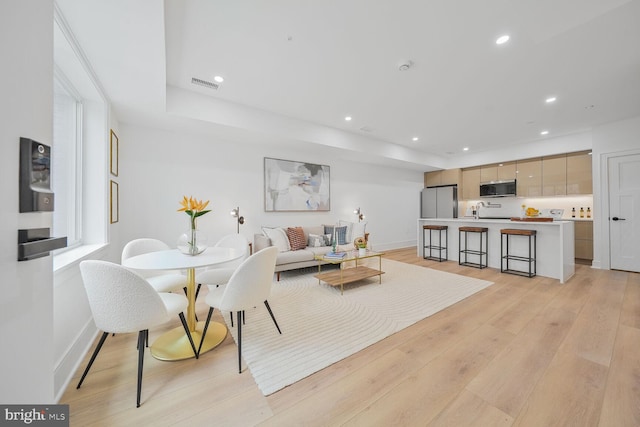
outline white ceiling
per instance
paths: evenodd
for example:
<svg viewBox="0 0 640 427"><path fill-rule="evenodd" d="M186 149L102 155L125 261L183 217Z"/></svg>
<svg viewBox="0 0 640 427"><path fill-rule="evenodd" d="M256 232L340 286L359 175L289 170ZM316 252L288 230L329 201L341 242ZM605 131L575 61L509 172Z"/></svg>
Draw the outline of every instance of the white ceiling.
<svg viewBox="0 0 640 427"><path fill-rule="evenodd" d="M320 147L333 144L306 136L328 127L334 139L352 140L348 146L353 153L366 152L368 143L383 157L424 168L455 162L470 153L497 151L519 144L542 143L550 138L586 131L597 125L640 115L640 0L460 0L329 0L317 1L285 0L133 0L56 0L92 66L121 121L146 121L164 126L192 127L189 110L173 100L195 99L212 112L196 117L212 134L235 139L275 139ZM216 74L226 78L217 91L191 84L192 77L211 81ZM259 115L281 125L278 132L257 125ZM293 123L308 127L309 133L286 133ZM216 111L225 106L238 113L234 120ZM506 45L497 46L494 40L504 33L512 37ZM410 60L411 69L400 72L399 65ZM548 96L558 97L554 104L544 103Z"/></svg>

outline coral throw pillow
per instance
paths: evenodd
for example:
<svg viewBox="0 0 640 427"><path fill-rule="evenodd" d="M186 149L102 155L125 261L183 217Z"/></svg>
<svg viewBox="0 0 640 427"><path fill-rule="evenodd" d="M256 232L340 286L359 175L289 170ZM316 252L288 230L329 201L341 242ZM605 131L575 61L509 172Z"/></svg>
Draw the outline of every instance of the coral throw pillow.
<svg viewBox="0 0 640 427"><path fill-rule="evenodd" d="M287 230L287 236L290 242L291 250L298 250L306 248L306 241L302 227L288 227Z"/></svg>

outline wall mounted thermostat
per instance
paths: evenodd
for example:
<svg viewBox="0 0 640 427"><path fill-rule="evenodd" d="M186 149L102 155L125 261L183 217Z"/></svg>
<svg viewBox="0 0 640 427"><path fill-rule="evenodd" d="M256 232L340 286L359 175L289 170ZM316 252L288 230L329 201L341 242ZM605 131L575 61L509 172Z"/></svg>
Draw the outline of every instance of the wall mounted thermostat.
<svg viewBox="0 0 640 427"><path fill-rule="evenodd" d="M19 204L20 212L54 211L54 195L51 189L51 147L28 138L20 138L20 177L19 186L20 200Z"/></svg>

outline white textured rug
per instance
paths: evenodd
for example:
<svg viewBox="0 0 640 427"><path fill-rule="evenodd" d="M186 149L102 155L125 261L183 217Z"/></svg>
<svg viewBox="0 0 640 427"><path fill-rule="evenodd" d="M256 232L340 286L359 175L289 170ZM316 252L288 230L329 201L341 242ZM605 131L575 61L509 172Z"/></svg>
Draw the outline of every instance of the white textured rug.
<svg viewBox="0 0 640 427"><path fill-rule="evenodd" d="M298 272L283 273L280 282L274 282L269 302L282 331L280 336L264 305L246 312L246 322L242 329L243 333L242 346L243 360L248 366L258 386L264 395L269 395L365 348L491 285L491 282L384 259L381 268L385 272L380 285L377 277L346 285L344 295L340 295L340 289L321 284L312 275L318 272L314 269L305 269ZM230 331L237 343L237 329L229 327ZM224 318L229 322L229 316L226 312Z"/></svg>

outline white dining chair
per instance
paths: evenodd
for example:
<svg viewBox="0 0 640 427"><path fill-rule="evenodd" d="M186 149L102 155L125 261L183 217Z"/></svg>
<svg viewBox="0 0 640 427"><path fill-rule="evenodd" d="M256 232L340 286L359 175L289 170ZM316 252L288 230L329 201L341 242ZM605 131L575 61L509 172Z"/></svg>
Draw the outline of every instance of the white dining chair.
<svg viewBox="0 0 640 427"><path fill-rule="evenodd" d="M236 312L237 320L237 337L239 373L241 373L242 335L242 325L241 316L243 311L264 304L279 333L282 333L267 300L271 290L278 251L277 247L273 246L261 250L247 258L234 272L226 285L221 287L210 287L205 300L210 307L203 331L200 347L201 347L212 315L215 307L222 311Z"/></svg>
<svg viewBox="0 0 640 427"><path fill-rule="evenodd" d="M169 270L133 270L139 275L147 280L157 292L173 292L186 289L187 284L187 277L175 271ZM171 249L167 244L159 240L150 238L140 238L128 242L123 249L121 256L121 263L131 257L147 253Z"/></svg>
<svg viewBox="0 0 640 427"><path fill-rule="evenodd" d="M220 264L202 271L196 271L196 283L198 283L198 288L196 292L196 298L202 285L215 286L223 285L227 283L232 275L238 267L249 255L249 245L247 239L243 235L237 234L230 234L222 237L215 245L217 247L232 248L243 254L241 257L235 260Z"/></svg>
<svg viewBox="0 0 640 427"><path fill-rule="evenodd" d="M77 386L79 389L95 360L109 334L138 332L138 376L136 405L140 407L144 353L148 338L148 329L166 323L178 315L197 359L198 355L184 315L188 302L184 295L176 293L159 293L142 277L120 265L105 261L95 260L87 260L80 263L81 274L95 324L103 333Z"/></svg>

